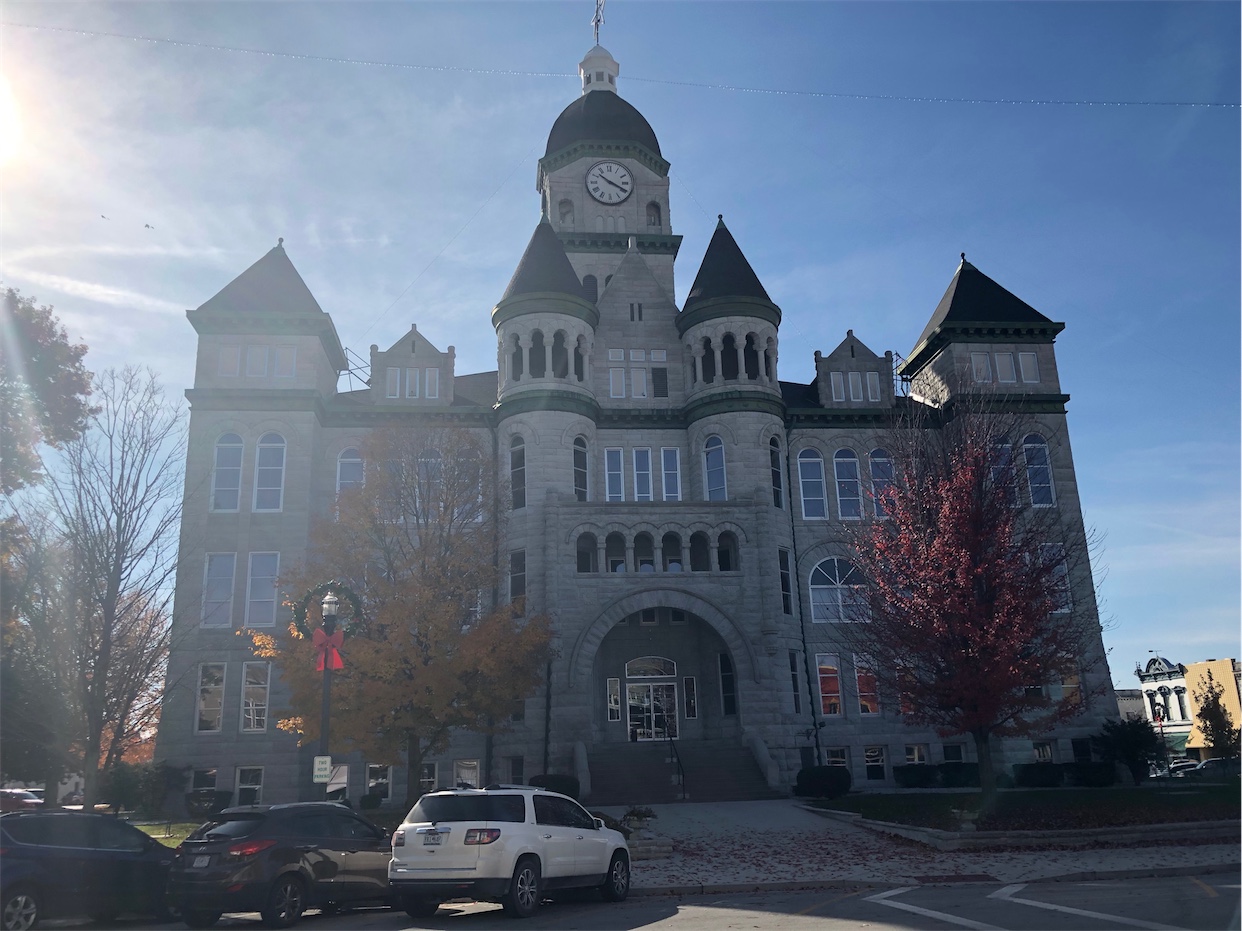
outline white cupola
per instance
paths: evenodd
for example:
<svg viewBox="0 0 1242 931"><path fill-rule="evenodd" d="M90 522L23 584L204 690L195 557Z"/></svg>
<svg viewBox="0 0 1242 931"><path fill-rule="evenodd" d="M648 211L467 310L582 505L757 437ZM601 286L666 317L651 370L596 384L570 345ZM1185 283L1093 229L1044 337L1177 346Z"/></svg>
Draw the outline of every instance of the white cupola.
<svg viewBox="0 0 1242 931"><path fill-rule="evenodd" d="M584 95L592 91L608 91L616 93L616 83L619 72L619 65L609 52L597 43L586 55L578 67L582 81L582 91Z"/></svg>

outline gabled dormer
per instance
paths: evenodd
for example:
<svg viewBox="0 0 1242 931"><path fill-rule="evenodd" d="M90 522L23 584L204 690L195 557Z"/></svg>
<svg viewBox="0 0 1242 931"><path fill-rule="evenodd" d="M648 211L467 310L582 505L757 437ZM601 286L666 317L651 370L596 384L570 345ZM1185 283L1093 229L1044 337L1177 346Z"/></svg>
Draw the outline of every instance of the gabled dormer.
<svg viewBox="0 0 1242 931"><path fill-rule="evenodd" d="M893 355L890 350L882 356L877 355L858 339L851 328L845 338L827 357L815 351L816 387L820 404L825 408L888 408L894 404Z"/></svg>
<svg viewBox="0 0 1242 931"><path fill-rule="evenodd" d="M374 343L370 348L371 376L370 385L373 404L383 407L446 407L452 404L455 368L455 346L449 346L446 352L442 352L417 332L417 326L412 324L410 330L387 350L381 352Z"/></svg>

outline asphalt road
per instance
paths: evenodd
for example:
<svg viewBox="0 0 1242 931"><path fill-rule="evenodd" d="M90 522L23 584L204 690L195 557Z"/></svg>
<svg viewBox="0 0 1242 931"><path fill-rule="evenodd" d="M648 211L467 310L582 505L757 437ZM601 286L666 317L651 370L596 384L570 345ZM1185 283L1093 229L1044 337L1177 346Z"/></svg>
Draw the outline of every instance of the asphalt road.
<svg viewBox="0 0 1242 931"><path fill-rule="evenodd" d="M308 931L404 931L415 928L448 931L642 931L764 931L768 929L830 931L865 928L875 931L950 931L954 929L1005 931L1091 931L1124 928L1196 931L1238 931L1240 924L1240 876L1227 873L1206 873L1202 875L1076 883L1038 883L1028 884L966 883L906 887L856 886L815 891L693 896L636 896L618 905L603 904L588 894L544 905L537 917L525 922L510 920L496 905L468 903L442 906L433 919L414 921L402 912L385 909L363 909L328 917L310 911L297 926ZM225 931L263 928L258 915L226 917L216 926ZM113 926L146 929L163 927L147 921ZM46 927L74 927L79 923L55 922Z"/></svg>

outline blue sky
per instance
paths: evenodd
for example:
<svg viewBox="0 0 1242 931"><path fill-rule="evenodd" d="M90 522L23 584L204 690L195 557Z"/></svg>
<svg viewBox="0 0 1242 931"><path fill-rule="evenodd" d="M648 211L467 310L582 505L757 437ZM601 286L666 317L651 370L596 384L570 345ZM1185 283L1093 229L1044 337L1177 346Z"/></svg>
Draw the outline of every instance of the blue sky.
<svg viewBox="0 0 1242 931"><path fill-rule="evenodd" d="M815 348L830 352L851 328L875 351L908 354L965 252L974 265L1066 328L1056 344L1085 519L1104 539L1096 567L1114 682L1137 688L1131 669L1153 649L1181 662L1239 655L1239 109L1232 107L1086 105L1085 101L1239 102L1239 6L1235 3L690 3L611 0L600 40L621 63L620 92L648 118L672 167L671 224L683 237L676 298L683 301L720 212L783 313L781 377L809 383ZM553 120L579 93L576 64L591 45L591 3L9 3L0 11L0 63L22 132L0 172L0 279L54 306L73 336L89 343L92 369L134 361L152 366L175 394L189 386L195 340L183 312L201 304L283 237L287 252L352 351L391 344L413 323L438 346L456 345L458 373L494 369L495 345L489 318L539 217L534 171ZM963 102L978 99L1083 101L1080 105Z"/></svg>

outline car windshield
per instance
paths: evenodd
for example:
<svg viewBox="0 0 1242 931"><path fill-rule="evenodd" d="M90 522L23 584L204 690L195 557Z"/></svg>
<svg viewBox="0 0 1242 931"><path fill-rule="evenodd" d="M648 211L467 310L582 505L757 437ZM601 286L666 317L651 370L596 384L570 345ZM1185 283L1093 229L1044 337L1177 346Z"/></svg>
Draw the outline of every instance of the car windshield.
<svg viewBox="0 0 1242 931"><path fill-rule="evenodd" d="M207 822L194 831L189 837L190 840L244 837L254 832L262 822L263 818L254 816L245 816L227 817Z"/></svg>
<svg viewBox="0 0 1242 931"><path fill-rule="evenodd" d="M524 796L517 794L501 794L497 795L424 795L406 817L406 823L443 822L502 822L523 823L525 819Z"/></svg>

